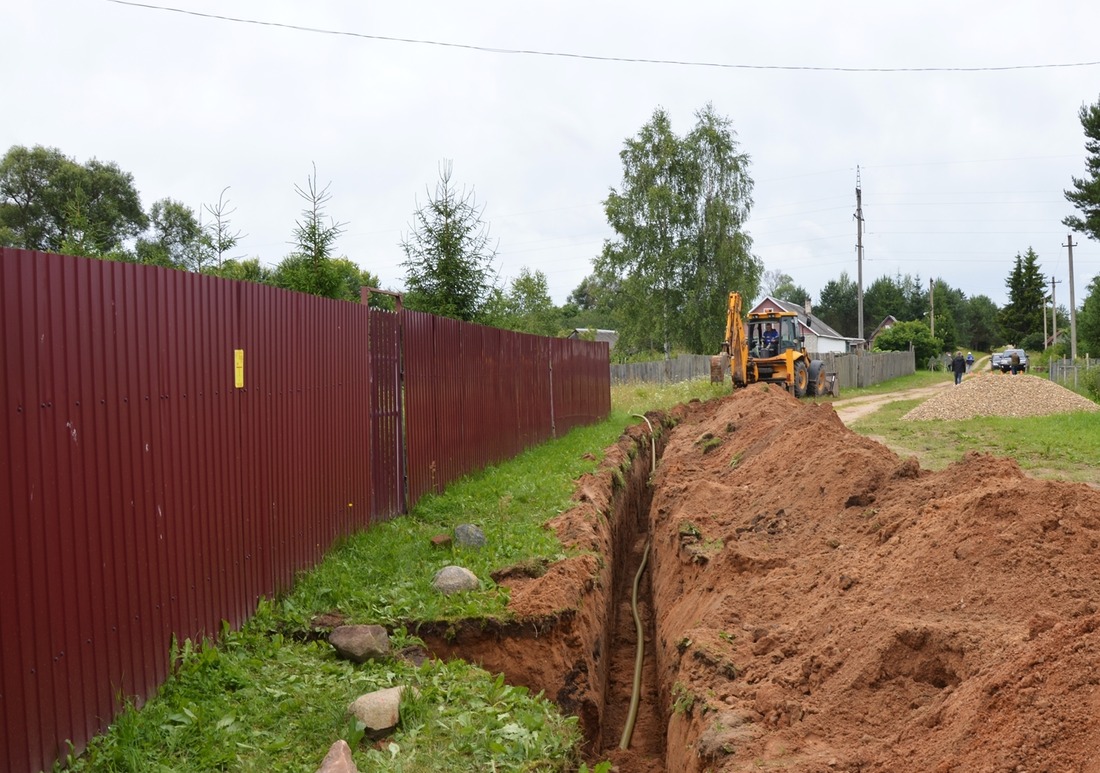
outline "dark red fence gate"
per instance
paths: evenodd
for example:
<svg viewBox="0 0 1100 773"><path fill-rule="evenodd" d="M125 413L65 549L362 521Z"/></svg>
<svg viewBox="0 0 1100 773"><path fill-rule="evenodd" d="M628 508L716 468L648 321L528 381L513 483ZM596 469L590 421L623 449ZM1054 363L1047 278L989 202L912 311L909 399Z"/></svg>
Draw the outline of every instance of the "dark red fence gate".
<svg viewBox="0 0 1100 773"><path fill-rule="evenodd" d="M170 640L215 635L224 620L236 628L251 614L258 599L289 587L296 573L315 564L336 538L398 513L452 479L583 423L602 419L610 408L607 345L526 336L406 311L398 313L165 269L5 249L0 250L0 693L0 769L19 773L47 768L73 744L79 750L114 717L120 695L143 701L167 675Z"/></svg>

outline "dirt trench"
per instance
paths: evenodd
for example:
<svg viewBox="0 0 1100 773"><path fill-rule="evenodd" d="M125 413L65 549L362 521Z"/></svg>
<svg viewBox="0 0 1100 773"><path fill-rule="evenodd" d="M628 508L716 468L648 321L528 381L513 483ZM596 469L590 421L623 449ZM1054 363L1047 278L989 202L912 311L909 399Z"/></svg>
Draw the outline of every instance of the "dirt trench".
<svg viewBox="0 0 1100 773"><path fill-rule="evenodd" d="M506 579L517 623L488 629L475 621L425 639L436 654L463 656L544 694L581 720L588 761L610 758L619 771L737 771L1001 773L1035 771L1100 773L1100 567L1100 494L1084 485L1030 479L1010 460L975 454L934 473L845 428L830 405L799 402L777 388L755 387L709 403L683 406L657 419L658 466L651 477L647 429L633 426L608 453L598 472L578 481L576 507L549 522L565 545L584 552L552 565L543 577ZM646 537L652 541L642 606L647 612L643 709L630 750L617 750L636 641L625 602Z"/></svg>
<svg viewBox="0 0 1100 773"><path fill-rule="evenodd" d="M584 756L589 763L612 758L618 770L657 773L664 770L667 699L659 690L651 584L652 550L639 583L638 605L646 647L638 710L628 751L619 750L633 690L637 637L631 602L634 579L649 539L649 510L652 497L651 470L654 454L659 458L675 420L670 415L649 414L654 426L653 440L645 424L629 428L607 453L598 471L579 480L573 508L547 523L567 547L584 552L551 565L542 577L532 578L518 572L499 581L510 589L510 607L517 621L499 625L476 620L445 626L422 626L417 633L436 657L460 657L480 664L492 673L504 673L508 681L545 694L566 713L577 716L585 739Z"/></svg>

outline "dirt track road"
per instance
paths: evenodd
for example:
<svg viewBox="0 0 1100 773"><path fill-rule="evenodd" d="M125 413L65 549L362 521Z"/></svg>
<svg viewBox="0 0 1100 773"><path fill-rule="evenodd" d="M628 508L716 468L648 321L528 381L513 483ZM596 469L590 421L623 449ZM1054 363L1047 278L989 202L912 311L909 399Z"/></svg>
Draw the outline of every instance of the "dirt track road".
<svg viewBox="0 0 1100 773"><path fill-rule="evenodd" d="M833 406L839 417L846 426L850 426L853 422L874 412L891 402L931 397L939 391L952 385L951 381L944 381L943 383L928 387L915 388L882 394L837 400L833 402Z"/></svg>

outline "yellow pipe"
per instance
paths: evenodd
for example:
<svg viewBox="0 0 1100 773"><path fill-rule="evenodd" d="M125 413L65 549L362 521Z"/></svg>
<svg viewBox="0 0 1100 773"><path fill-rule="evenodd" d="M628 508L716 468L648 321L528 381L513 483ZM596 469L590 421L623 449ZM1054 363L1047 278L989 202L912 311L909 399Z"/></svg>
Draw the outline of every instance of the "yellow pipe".
<svg viewBox="0 0 1100 773"><path fill-rule="evenodd" d="M643 662L644 658L644 631L637 607L638 590L641 576L645 568L651 543L647 540L642 559L634 579L632 598L632 608L636 629L637 642L633 688L630 708L627 720L620 743L620 749L625 750L629 748L640 699L640 692Z"/></svg>

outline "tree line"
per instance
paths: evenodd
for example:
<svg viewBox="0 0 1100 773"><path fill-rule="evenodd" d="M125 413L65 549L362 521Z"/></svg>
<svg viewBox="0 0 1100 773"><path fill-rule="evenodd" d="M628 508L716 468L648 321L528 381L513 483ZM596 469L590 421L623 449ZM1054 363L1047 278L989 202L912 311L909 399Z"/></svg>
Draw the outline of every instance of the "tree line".
<svg viewBox="0 0 1100 773"><path fill-rule="evenodd" d="M558 335L570 330L616 329L616 360L716 351L724 330L726 292L736 288L748 299L765 294L802 305L811 295L784 271L765 271L745 227L753 206L749 156L740 148L731 121L708 104L695 113L695 124L685 135L674 133L668 113L661 107L621 149L622 179L602 203L613 234L593 260L592 269L559 308L550 299L545 273L525 267L509 283L499 280L496 247L472 188L457 186L451 161L441 162L438 181L416 205L408 232L403 235L404 303L408 308L528 333ZM200 213L168 197L143 210L132 176L113 163L93 159L83 164L54 148L13 146L0 161L0 245L169 267L358 302L361 286L379 287L379 279L336 249L346 224L329 217L330 188L319 184L316 169L294 191L304 205L292 230L292 250L270 269L259 260L234 254L242 236L232 225L233 210L223 188L216 203L202 205ZM1037 253L1030 247L1015 256L1006 282L1009 302L1001 308L985 295L969 296L939 276L926 281L912 275L881 276L863 289L865 330L892 315L900 324L875 340L880 348L917 348L918 356L958 349L986 351L1007 344L1035 350L1043 348L1045 322L1053 312L1060 331L1069 326L1065 307L1052 311ZM1086 175L1073 181L1065 196L1081 214L1062 221L1076 231L1100 240L1100 101L1079 110L1086 138ZM815 316L846 337L856 337L859 289L845 271L825 285L813 307ZM1077 310L1078 336L1086 351L1100 352L1100 274L1089 282L1083 306Z"/></svg>

